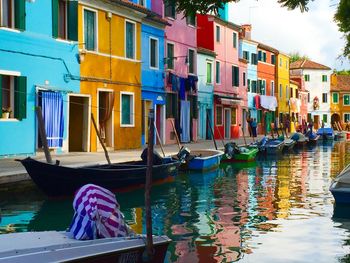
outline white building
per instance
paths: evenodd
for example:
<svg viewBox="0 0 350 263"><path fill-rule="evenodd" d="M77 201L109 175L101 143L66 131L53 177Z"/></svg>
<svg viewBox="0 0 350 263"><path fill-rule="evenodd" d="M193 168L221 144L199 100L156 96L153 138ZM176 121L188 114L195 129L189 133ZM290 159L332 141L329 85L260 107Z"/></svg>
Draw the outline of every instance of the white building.
<svg viewBox="0 0 350 263"><path fill-rule="evenodd" d="M290 76L301 76L304 80L306 90L309 91L308 100L308 121L312 120L316 129L320 127L323 121L329 127L331 120L331 115L330 106L331 102L330 87L332 70L328 67L310 60L303 59L295 62L291 63L290 68Z"/></svg>

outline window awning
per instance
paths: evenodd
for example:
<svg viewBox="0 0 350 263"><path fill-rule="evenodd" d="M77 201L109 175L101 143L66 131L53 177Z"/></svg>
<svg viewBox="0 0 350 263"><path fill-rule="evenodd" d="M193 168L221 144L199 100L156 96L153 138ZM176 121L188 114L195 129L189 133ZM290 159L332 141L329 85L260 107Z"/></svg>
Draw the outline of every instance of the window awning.
<svg viewBox="0 0 350 263"><path fill-rule="evenodd" d="M218 102L224 105L229 105L233 106L236 105L240 105L242 100L242 98L238 97L225 96L215 95L214 96L215 98L217 102Z"/></svg>

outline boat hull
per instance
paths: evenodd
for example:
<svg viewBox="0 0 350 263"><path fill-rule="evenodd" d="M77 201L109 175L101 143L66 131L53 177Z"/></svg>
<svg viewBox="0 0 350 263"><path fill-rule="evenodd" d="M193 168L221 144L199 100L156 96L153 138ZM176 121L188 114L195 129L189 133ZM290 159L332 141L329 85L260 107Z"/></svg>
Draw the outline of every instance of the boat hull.
<svg viewBox="0 0 350 263"><path fill-rule="evenodd" d="M255 161L256 156L259 151L258 148L250 148L248 152L244 153L234 154L233 158L228 159L226 155L223 155L221 162L251 162Z"/></svg>
<svg viewBox="0 0 350 263"><path fill-rule="evenodd" d="M181 166L182 170L204 171L210 170L219 167L224 152L217 150L194 150L192 151L191 152L191 156L195 156L196 157L192 158Z"/></svg>
<svg viewBox="0 0 350 263"><path fill-rule="evenodd" d="M349 185L346 187L339 186L339 183L337 182L333 182L330 188L330 192L331 192L334 198L336 203L343 204L350 204L350 190Z"/></svg>
<svg viewBox="0 0 350 263"><path fill-rule="evenodd" d="M51 197L62 196L70 196L74 194L77 189L86 184L95 184L111 190L113 191L124 190L129 187L137 187L145 184L147 166L138 162L132 162L121 164L106 165L79 167L78 168L55 165L37 161L31 158L27 158L20 161L27 171L29 175L37 186L46 194ZM158 165L153 166L153 175L152 180L155 181L165 179L172 176L176 176L180 165L180 161L173 161L166 164Z"/></svg>

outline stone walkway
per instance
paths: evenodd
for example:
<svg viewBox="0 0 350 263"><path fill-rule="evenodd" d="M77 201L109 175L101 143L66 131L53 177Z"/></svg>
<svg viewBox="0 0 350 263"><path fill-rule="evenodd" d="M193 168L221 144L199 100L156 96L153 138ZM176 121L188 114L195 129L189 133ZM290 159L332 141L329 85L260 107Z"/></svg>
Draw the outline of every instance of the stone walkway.
<svg viewBox="0 0 350 263"><path fill-rule="evenodd" d="M59 160L62 165L74 167L95 164L105 164L106 162L104 152L95 152L91 153L81 152L72 152L58 155L52 155L52 160ZM16 157L18 159L24 158L27 156L17 156L14 158L4 158L0 159L0 184L11 183L30 179L24 168L20 163L15 161ZM140 147L140 149L128 150L123 150L111 152L109 154L111 162L116 163L135 160L139 160L142 150ZM200 141L196 143L185 144L183 145L193 150L198 149L215 149L213 141ZM164 150L166 155L176 154L179 149L177 145L165 145ZM36 156L31 156L35 159L45 161L45 156L43 152L38 152ZM242 138L234 141L240 145L244 145L244 139ZM223 145L221 140L216 140L219 149L223 149ZM247 143L252 142L252 138L246 138ZM159 146L156 146L157 151L162 154ZM230 140L226 140L225 143L229 141Z"/></svg>

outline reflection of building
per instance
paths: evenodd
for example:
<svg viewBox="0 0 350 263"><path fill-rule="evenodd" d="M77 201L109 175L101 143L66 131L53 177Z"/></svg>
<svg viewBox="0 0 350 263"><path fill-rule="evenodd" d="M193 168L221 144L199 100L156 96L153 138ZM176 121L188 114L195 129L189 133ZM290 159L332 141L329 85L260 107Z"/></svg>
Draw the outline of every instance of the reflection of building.
<svg viewBox="0 0 350 263"><path fill-rule="evenodd" d="M345 123L350 121L350 75L337 75L335 72L331 77L331 114L332 114L331 118L332 126L335 122L339 122L345 129Z"/></svg>

